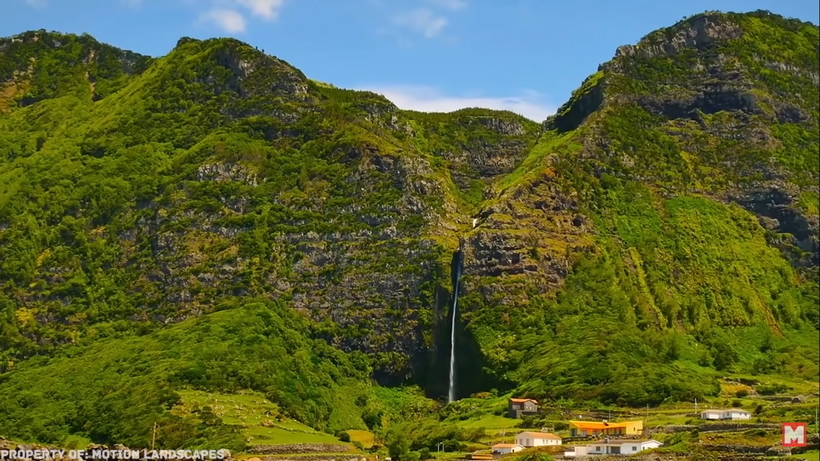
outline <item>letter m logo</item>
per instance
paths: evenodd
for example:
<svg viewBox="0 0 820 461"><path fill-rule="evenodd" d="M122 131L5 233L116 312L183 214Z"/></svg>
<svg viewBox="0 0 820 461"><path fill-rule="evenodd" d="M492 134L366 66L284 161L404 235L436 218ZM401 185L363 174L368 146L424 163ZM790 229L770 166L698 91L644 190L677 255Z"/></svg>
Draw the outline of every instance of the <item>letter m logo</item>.
<svg viewBox="0 0 820 461"><path fill-rule="evenodd" d="M787 447L803 447L807 445L806 436L806 423L782 423L782 446Z"/></svg>

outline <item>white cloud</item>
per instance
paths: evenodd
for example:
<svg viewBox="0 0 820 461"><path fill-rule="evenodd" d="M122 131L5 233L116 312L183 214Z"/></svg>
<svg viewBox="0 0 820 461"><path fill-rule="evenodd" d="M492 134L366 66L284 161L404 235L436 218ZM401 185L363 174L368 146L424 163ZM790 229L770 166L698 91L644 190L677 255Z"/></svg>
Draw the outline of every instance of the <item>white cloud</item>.
<svg viewBox="0 0 820 461"><path fill-rule="evenodd" d="M454 11L466 8L468 6L466 0L424 0L428 3L440 8Z"/></svg>
<svg viewBox="0 0 820 461"><path fill-rule="evenodd" d="M245 31L246 27L246 21L242 14L232 9L215 8L203 13L200 17L200 21L210 23L220 28L225 32L230 33L240 33Z"/></svg>
<svg viewBox="0 0 820 461"><path fill-rule="evenodd" d="M501 97L461 96L446 95L432 87L413 85L373 85L357 89L371 91L383 95L401 109L429 112L451 112L462 108L475 107L511 111L538 122L543 121L546 117L555 113L556 107L544 102L539 93L532 91L525 91L516 96Z"/></svg>
<svg viewBox="0 0 820 461"><path fill-rule="evenodd" d="M279 10L284 6L284 0L236 0L237 3L250 10L253 15L259 16L268 21L272 21L277 19L279 15Z"/></svg>
<svg viewBox="0 0 820 461"><path fill-rule="evenodd" d="M439 34L448 23L447 19L443 16L437 15L428 9L424 8L414 10L405 12L394 17L394 24L400 26L409 28L414 31L421 34L427 38L432 38Z"/></svg>
<svg viewBox="0 0 820 461"><path fill-rule="evenodd" d="M47 4L47 0L25 0L28 5L34 7L38 8L42 8L46 6Z"/></svg>

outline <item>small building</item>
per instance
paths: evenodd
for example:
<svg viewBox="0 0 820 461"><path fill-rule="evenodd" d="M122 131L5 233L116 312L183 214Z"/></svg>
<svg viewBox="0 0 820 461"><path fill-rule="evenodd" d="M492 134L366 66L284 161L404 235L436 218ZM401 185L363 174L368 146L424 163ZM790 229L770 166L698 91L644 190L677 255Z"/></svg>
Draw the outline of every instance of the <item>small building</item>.
<svg viewBox="0 0 820 461"><path fill-rule="evenodd" d="M706 410L701 412L701 419L710 420L747 420L751 419L751 414L747 411L740 409L728 409L726 410L714 409Z"/></svg>
<svg viewBox="0 0 820 461"><path fill-rule="evenodd" d="M723 410L706 410L701 412L701 419L708 420L722 420L724 414Z"/></svg>
<svg viewBox="0 0 820 461"><path fill-rule="evenodd" d="M538 414L540 410L537 400L524 398L509 398L509 411L508 416L511 418L520 418L525 415L531 415Z"/></svg>
<svg viewBox="0 0 820 461"><path fill-rule="evenodd" d="M517 443L513 444L504 443L500 443L492 446L492 452L495 454L508 454L517 452L523 450L525 447Z"/></svg>
<svg viewBox="0 0 820 461"><path fill-rule="evenodd" d="M658 448L664 444L654 439L644 440L631 440L627 439L617 440L606 439L603 441L593 443L586 445L586 454L591 455L631 455L649 449Z"/></svg>
<svg viewBox="0 0 820 461"><path fill-rule="evenodd" d="M528 448L531 447L550 446L561 445L563 441L561 437L551 433L541 432L521 432L516 437L516 443Z"/></svg>
<svg viewBox="0 0 820 461"><path fill-rule="evenodd" d="M570 436L575 437L600 436L612 436L625 435L634 436L643 434L643 421L638 420L636 421L627 421L614 423L605 421L596 422L594 421L570 421Z"/></svg>

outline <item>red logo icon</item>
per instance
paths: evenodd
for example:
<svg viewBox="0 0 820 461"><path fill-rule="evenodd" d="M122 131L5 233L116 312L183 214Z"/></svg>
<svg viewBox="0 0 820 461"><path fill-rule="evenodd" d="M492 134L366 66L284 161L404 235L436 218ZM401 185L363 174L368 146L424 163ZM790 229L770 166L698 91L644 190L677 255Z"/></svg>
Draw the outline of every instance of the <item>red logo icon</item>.
<svg viewBox="0 0 820 461"><path fill-rule="evenodd" d="M782 423L782 446L787 447L803 447L807 445L806 429L807 423Z"/></svg>

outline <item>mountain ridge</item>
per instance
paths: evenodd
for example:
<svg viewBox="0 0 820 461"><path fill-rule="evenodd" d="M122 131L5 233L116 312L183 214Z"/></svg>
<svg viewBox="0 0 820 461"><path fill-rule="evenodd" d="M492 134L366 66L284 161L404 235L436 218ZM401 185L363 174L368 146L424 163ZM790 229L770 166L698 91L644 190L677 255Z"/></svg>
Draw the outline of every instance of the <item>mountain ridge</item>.
<svg viewBox="0 0 820 461"><path fill-rule="evenodd" d="M131 75L121 67L95 78L99 88L109 77L111 91L96 92L85 73L95 71L81 45L40 50L44 41L0 41L0 52L17 56L0 74L7 110L0 115L0 342L0 391L13 396L21 381L39 367L36 356L61 355L102 341L168 337L167 329L203 336L209 317L240 344L247 328L249 352L268 357L278 335L324 340L354 358L313 357L331 375L386 385L419 384L432 396L444 395L450 326L449 255L464 238L465 258L457 324L459 396L496 388L548 399L570 398L640 406L713 395L719 373L760 371L812 378L817 370L818 173L816 56L817 26L762 12L740 14L708 12L648 35L637 45L621 49L586 80L558 112L540 124L510 112L476 109L430 114L402 110L376 93L344 90L310 80L295 67L234 39L181 39L172 52ZM222 378L207 375L209 350L181 361L190 372L160 377L167 385L264 392L284 408L317 427L347 430L383 410L374 403L334 413L312 374L283 384L225 365ZM82 417L106 440L122 436L137 444L146 439L149 414L140 428L101 427L94 412ZM71 63L45 81L28 60L35 51ZM291 333L265 311L281 313L285 306L309 319L310 326ZM267 327L232 325L223 310L251 309ZM38 438L31 424L19 430L8 420L2 431Z"/></svg>

